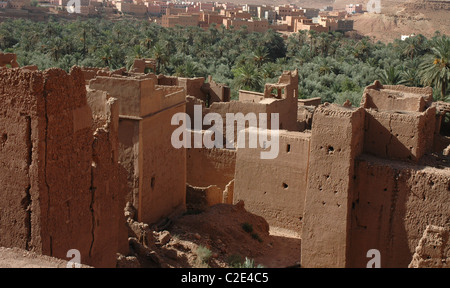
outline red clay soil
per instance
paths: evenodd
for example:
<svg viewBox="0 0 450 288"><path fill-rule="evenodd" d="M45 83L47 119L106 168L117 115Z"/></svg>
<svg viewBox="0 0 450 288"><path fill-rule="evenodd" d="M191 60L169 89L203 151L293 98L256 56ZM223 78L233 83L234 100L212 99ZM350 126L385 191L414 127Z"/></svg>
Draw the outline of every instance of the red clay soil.
<svg viewBox="0 0 450 288"><path fill-rule="evenodd" d="M280 268L296 266L300 261L300 239L287 237L282 235L278 236L270 235L268 223L263 218L250 213L245 210L243 203L235 205L218 204L197 215L186 215L176 220L169 230L171 239L164 245L157 245L156 251L160 257L163 257L168 267L230 267L230 260L235 259L245 260L245 258L253 259L256 265L261 265L268 268ZM198 255L198 246L206 247L213 255L207 263L200 263ZM155 233L155 238L168 232ZM246 224L247 231L252 230L252 232L246 232L242 226Z"/></svg>

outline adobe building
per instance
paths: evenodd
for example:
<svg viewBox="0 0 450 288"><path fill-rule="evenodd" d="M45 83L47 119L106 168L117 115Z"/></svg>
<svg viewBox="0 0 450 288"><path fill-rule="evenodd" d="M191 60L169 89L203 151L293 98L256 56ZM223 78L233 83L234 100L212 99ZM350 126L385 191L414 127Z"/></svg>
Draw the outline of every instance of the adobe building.
<svg viewBox="0 0 450 288"><path fill-rule="evenodd" d="M150 59L137 59L132 72L94 68L73 68L69 74L57 68L39 72L33 68L0 68L0 188L0 246L20 248L42 254L65 259L68 249L79 249L82 255L82 263L97 267L115 267L117 253L128 254L127 231L123 210L126 202L136 207L138 221L153 224L189 209L201 209L219 203L233 204L243 200L247 210L265 218L272 228L301 238L301 267L367 267L367 251L377 249L381 254L381 267L446 267L448 260L450 221L450 146L449 103L432 102L432 89L382 85L377 81L364 90L360 107L322 103L319 99L298 99L298 71L285 71L276 83L267 83L263 93L239 91L239 101L230 101L230 89L209 79L170 77L145 73L153 63ZM278 158L266 160L259 156L268 149L265 145L252 149L234 145L229 148L173 148L171 134L179 127L171 125L172 115L185 112L191 118L213 113L226 120L226 114L279 113L280 126L259 130L247 121L243 130L233 135L258 136L264 132L279 133ZM187 127L191 136L204 135L211 126L203 123L201 127Z"/></svg>
<svg viewBox="0 0 450 288"><path fill-rule="evenodd" d="M249 32L257 32L261 33L266 32L269 28L269 22L267 19L255 20L240 19L236 18L234 19L228 18L224 19L222 24L227 28L225 29L231 29L232 26L234 30L238 30L243 28L246 27Z"/></svg>
<svg viewBox="0 0 450 288"><path fill-rule="evenodd" d="M159 85L180 86L186 90L187 107L186 112L192 120L196 118L195 109L201 108L200 113L202 118L208 114L219 114L223 120L223 131L225 136L227 131L226 122L226 113L234 114L241 113L245 116L249 113L265 113L269 115L267 124L269 129L271 124L270 116L273 112L279 114L279 124L281 128L291 131L298 131L298 102L297 98L298 92L298 71L285 71L277 83L265 85L265 93L240 90L239 95L239 101L230 101L230 92L229 88L213 81L211 76L206 83L204 78L185 78L158 76ZM234 142L232 148L216 148L211 149L205 148L187 148L187 169L188 199L191 192L204 193L204 197L217 200L207 202L211 205L221 203L232 203L235 178L238 168L236 160L237 155ZM206 125L199 127L194 127L193 120L190 132L192 136L196 133L204 134L212 126ZM237 122L234 122L234 141L238 140ZM246 128L251 124L245 121ZM215 187L207 189L210 185ZM212 198L211 194L217 195ZM225 144L227 139L223 139Z"/></svg>
<svg viewBox="0 0 450 288"><path fill-rule="evenodd" d="M122 183L126 176L118 164L118 102L113 98L103 98L92 102L91 95L86 92L83 74L79 68L73 68L69 74L59 69L51 69L44 71L33 71L29 69L17 69L0 68L0 84L2 88L0 94L0 188L0 246L9 247L16 247L42 254L64 259L70 249L80 250L82 263L98 267L116 267L116 253L128 253L127 234L123 213L124 197Z"/></svg>
<svg viewBox="0 0 450 288"><path fill-rule="evenodd" d="M368 262L367 251L377 248L381 253L381 267L408 267L416 250L421 251L419 241L429 225L449 232L450 204L450 166L445 152L450 143L448 123L444 121L450 107L447 103L432 103L432 88L417 88L384 85L377 82L365 89L360 108L331 104L319 105L318 99L300 100L297 132L280 131L280 153L278 158L273 160L260 160L261 149L238 148L236 152L236 172L234 181L233 204L243 200L248 210L265 218L273 229L280 229L302 238L301 267L365 267ZM440 267L447 261L444 254L436 252L440 258L427 266ZM423 262L424 252L420 252L412 266ZM248 128L245 135L259 132ZM441 249L449 249L447 243Z"/></svg>
<svg viewBox="0 0 450 288"><path fill-rule="evenodd" d="M361 4L349 4L347 5L346 6L346 12L349 14L363 13L363 5Z"/></svg>
<svg viewBox="0 0 450 288"><path fill-rule="evenodd" d="M119 119L119 161L128 172L128 182L127 201L132 203L137 210L137 221L151 224L155 223L175 213L179 213L185 210L186 199L185 195L186 183L186 150L174 148L171 142L171 136L176 127L171 125L171 118L178 113L186 113L186 93L183 87L159 85L157 77L153 74L137 74L125 76L118 75L104 76L97 76L89 81L89 90L104 91L111 97L117 98L120 104Z"/></svg>
<svg viewBox="0 0 450 288"><path fill-rule="evenodd" d="M175 28L176 26L191 27L195 27L199 25L200 21L200 15L198 14L188 14L184 13L186 14L170 15L163 15L162 18L162 26L166 28Z"/></svg>

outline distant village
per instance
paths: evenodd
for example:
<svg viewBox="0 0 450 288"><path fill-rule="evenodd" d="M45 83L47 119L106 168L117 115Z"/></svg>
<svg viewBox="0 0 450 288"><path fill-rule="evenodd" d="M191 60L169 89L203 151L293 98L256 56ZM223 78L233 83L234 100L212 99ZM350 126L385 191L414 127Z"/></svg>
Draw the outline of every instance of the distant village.
<svg viewBox="0 0 450 288"><path fill-rule="evenodd" d="M239 4L212 2L192 2L170 1L138 0L121 0L117 1L97 0L81 0L77 1L63 0L12 0L7 1L0 1L0 21L10 18L25 17L37 20L44 20L52 15L69 18L84 17L102 17L109 18L132 17L146 19L167 28L173 28L178 26L187 27L192 26L207 29L214 26L238 30L245 27L249 32L264 32L270 29L283 33L291 32L295 33L302 30L321 32L332 32L337 31L344 32L353 31L353 24L352 15L365 12L362 4L353 4L347 5L345 10L335 12L332 6L327 6L322 9L298 7L294 4L279 6ZM77 13L69 13L67 9L68 3L80 2Z"/></svg>

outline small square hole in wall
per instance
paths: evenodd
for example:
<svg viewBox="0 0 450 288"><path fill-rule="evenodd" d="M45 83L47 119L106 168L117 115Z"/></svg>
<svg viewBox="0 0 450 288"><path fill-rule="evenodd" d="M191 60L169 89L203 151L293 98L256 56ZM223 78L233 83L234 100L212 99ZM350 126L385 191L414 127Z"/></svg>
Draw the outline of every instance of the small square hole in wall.
<svg viewBox="0 0 450 288"><path fill-rule="evenodd" d="M282 184L282 185L284 189L288 189L288 185L285 183Z"/></svg>

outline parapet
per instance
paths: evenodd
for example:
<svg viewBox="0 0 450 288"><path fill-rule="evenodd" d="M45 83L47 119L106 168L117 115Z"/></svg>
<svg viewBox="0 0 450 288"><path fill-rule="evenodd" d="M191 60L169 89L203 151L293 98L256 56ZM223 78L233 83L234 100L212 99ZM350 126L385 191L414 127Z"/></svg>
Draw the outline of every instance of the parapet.
<svg viewBox="0 0 450 288"><path fill-rule="evenodd" d="M298 106L310 106L317 107L322 104L322 99L319 97L314 97L316 98L304 99L299 99L298 102Z"/></svg>
<svg viewBox="0 0 450 288"><path fill-rule="evenodd" d="M293 98L298 99L298 83L299 85L298 76L298 70L293 71L284 71L280 77L278 83L272 84L265 84L264 97L267 98L273 98L282 99ZM277 90L277 95L272 94L273 90Z"/></svg>
<svg viewBox="0 0 450 288"><path fill-rule="evenodd" d="M231 95L231 91L229 87L223 84L217 83L213 80L211 76L208 77L208 82L205 81L205 78L200 77L196 78L188 78L158 75L158 84L168 86L178 86L183 87L186 91L186 96L192 96L202 101L209 107L212 103L221 102L229 102Z"/></svg>
<svg viewBox="0 0 450 288"><path fill-rule="evenodd" d="M374 84L365 88L361 102L361 107L368 109L375 109L387 111L400 111L423 112L432 104L433 98L433 92L431 87L422 88L412 87L408 87L401 85L381 85L380 81L375 81Z"/></svg>
<svg viewBox="0 0 450 288"><path fill-rule="evenodd" d="M364 151L382 158L411 161L418 162L427 152L431 152L433 147L436 116L436 108L432 107L423 112L387 112L383 111L367 110L366 111Z"/></svg>
<svg viewBox="0 0 450 288"><path fill-rule="evenodd" d="M108 77L102 76L97 77L89 82L89 89L107 91L110 96L119 99L120 103L120 116L143 117L156 113L167 108L178 104L185 103L185 90L181 87L176 87L158 85L158 80L154 74L149 74L138 76L123 76L113 75Z"/></svg>
<svg viewBox="0 0 450 288"><path fill-rule="evenodd" d="M19 66L19 64L17 62L17 58L16 54L8 53L5 54L0 52L0 67L7 67L8 64L11 68L18 68Z"/></svg>
<svg viewBox="0 0 450 288"><path fill-rule="evenodd" d="M130 71L130 72L135 73L142 73L144 74L149 72L156 73L157 63L157 61L153 59L148 59L144 58L142 59L136 59L135 58L134 63Z"/></svg>
<svg viewBox="0 0 450 288"><path fill-rule="evenodd" d="M432 152L436 127L436 107L432 105L432 88L428 87L426 88L406 87L402 85L382 85L376 80L374 84L365 88L363 97L361 102L361 106L366 109L364 147L364 152L383 158L388 159L404 160L417 162L428 152Z"/></svg>

